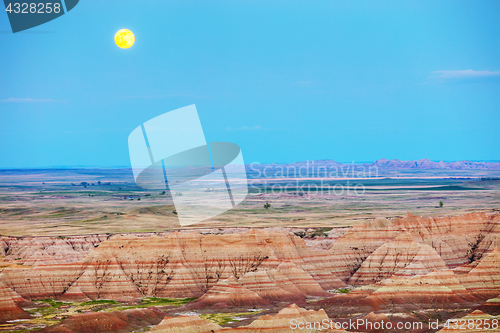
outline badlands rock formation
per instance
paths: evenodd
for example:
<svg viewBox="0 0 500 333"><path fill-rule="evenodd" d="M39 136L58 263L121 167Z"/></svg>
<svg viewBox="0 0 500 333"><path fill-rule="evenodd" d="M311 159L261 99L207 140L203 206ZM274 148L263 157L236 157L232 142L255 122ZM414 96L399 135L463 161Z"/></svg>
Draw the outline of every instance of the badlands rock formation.
<svg viewBox="0 0 500 333"><path fill-rule="evenodd" d="M477 310L462 318L457 318L457 323L451 322L449 323L448 327L442 329L437 332L454 332L467 333L500 332L500 316L495 317L484 313L479 310Z"/></svg>
<svg viewBox="0 0 500 333"><path fill-rule="evenodd" d="M190 316L182 316L173 318L169 317L164 318L160 324L152 328L149 332L162 333L211 333L219 331L223 328L218 325L203 319L196 315L192 315Z"/></svg>
<svg viewBox="0 0 500 333"><path fill-rule="evenodd" d="M153 307L142 309L133 309L121 311L116 311L109 313L102 313L104 312L80 314L72 316L55 325L43 329L37 332L46 333L86 333L115 332L130 332L139 330L154 325L158 325L166 314Z"/></svg>
<svg viewBox="0 0 500 333"><path fill-rule="evenodd" d="M364 312L393 309L397 308L410 310L419 309L451 309L455 310L476 308L500 292L500 251L496 248L491 252L486 254L468 273L456 274L450 269L435 270L427 274L410 276L400 275L394 275L377 283L358 288L346 295L340 295L318 302L319 305L330 311L340 313L348 313L356 310Z"/></svg>
<svg viewBox="0 0 500 333"><path fill-rule="evenodd" d="M249 290L248 295L254 293L269 301L276 300L278 296L269 289L284 289L283 293L301 291L294 297L321 296L326 295L325 291L346 286L335 274L336 266L329 251L312 250L307 247L302 239L284 231L253 230L246 233L221 235L201 235L194 233L174 233L164 237L153 236L146 238L132 236L116 236L102 243L88 254L84 260L68 264L42 265L24 269L14 269L6 268L0 275L0 280L5 282L9 287L28 299L58 298L69 300L85 300L103 298L127 301L148 296L161 297L200 297L219 283L230 278L236 279L237 284ZM257 285L255 278L261 276L271 283L265 287ZM248 305L252 305L254 301L249 299Z"/></svg>
<svg viewBox="0 0 500 333"><path fill-rule="evenodd" d="M473 295L479 299L486 301L487 299L495 297L499 294L500 280L500 248L496 247L491 252L484 255L473 269L466 274L459 274L457 277L465 288Z"/></svg>
<svg viewBox="0 0 500 333"><path fill-rule="evenodd" d="M496 246L500 247L500 214L474 213L466 215L453 217L419 217L408 214L403 218L394 219L391 224L395 227L403 228L409 232L417 242L432 246L444 260L450 269L480 259L484 253L489 252Z"/></svg>
<svg viewBox="0 0 500 333"><path fill-rule="evenodd" d="M296 330L304 333L321 332L346 332L345 330L332 328L335 325L330 324L330 320L324 310L316 311L303 309L293 304L288 307L283 309L273 316L265 315L260 317L247 326L240 326L236 328L223 328L211 322L202 319L198 316L184 316L173 318L164 318L162 322L151 330L151 332L162 333L209 333L213 332L228 333L288 333ZM325 321L327 326L321 326Z"/></svg>
<svg viewBox="0 0 500 333"><path fill-rule="evenodd" d="M361 330L359 331L378 332L383 330L379 330L373 328L376 327L386 327L390 325L390 327L397 327L394 324L385 314L381 313L377 314L373 312L371 312L368 314L360 318L361 319L363 324L358 326L358 324L356 329Z"/></svg>
<svg viewBox="0 0 500 333"><path fill-rule="evenodd" d="M430 246L419 243L414 240L411 234L405 231L401 233L391 241L382 245L369 256L349 280L349 284L356 285L364 285L372 283L376 283L392 276L397 276L408 277L416 275L422 275L437 270L444 270L448 268L435 249Z"/></svg>
<svg viewBox="0 0 500 333"><path fill-rule="evenodd" d="M176 232L163 236L101 235L80 237L0 238L0 250L4 255L0 280L0 313L8 313L3 320L27 317L20 304L26 301L49 298L73 302L106 299L121 301L136 301L145 297L198 298L185 306L190 309L245 308L281 306L294 302L305 304L307 299L323 299L310 304L318 309L322 306L331 317L352 314L360 315L380 311L397 311L404 313L437 309L455 311L471 311L500 295L500 214L478 213L455 217L424 218L408 215L390 220L378 219L355 226L335 237L329 249L308 247L303 239L284 229L264 229L218 235L213 234L203 235L192 232ZM346 294L340 294L338 289L349 286L356 288Z"/></svg>
<svg viewBox="0 0 500 333"><path fill-rule="evenodd" d="M499 296L488 300L484 303L478 308L477 309L487 314L498 316L500 315L500 294Z"/></svg>
<svg viewBox="0 0 500 333"><path fill-rule="evenodd" d="M83 260L89 253L103 241L109 238L109 235L105 234L101 235L76 236L54 237L23 237L21 238L0 236L0 257L5 257L5 260L16 259L18 263L32 266L41 265L51 265L71 263Z"/></svg>
<svg viewBox="0 0 500 333"><path fill-rule="evenodd" d="M0 281L0 325L10 320L31 318L31 316L21 308L21 305L27 306L26 301L16 293L9 288L4 284Z"/></svg>
<svg viewBox="0 0 500 333"><path fill-rule="evenodd" d="M481 258L484 254L492 251L496 246L500 248L500 214L475 213L454 217L418 217L408 214L404 217L390 220L382 219L376 219L370 222L354 226L345 234L334 243L330 249L336 260L336 267L340 267L339 271L334 272L347 282L350 278L362 265L367 258L380 247L405 232L410 234L414 241L433 248L449 268L455 268L461 265L468 264ZM394 251L394 256L403 254L407 252L403 246L402 251ZM366 272L366 264L362 272Z"/></svg>

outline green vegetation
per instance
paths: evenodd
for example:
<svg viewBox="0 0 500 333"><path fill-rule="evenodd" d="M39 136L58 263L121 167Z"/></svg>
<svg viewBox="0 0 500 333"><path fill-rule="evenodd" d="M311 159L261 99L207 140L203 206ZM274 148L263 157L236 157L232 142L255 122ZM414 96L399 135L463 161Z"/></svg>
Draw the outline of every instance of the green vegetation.
<svg viewBox="0 0 500 333"><path fill-rule="evenodd" d="M93 312L106 312L119 311L136 308L144 308L152 306L160 307L169 306L182 306L195 298L174 299L164 298L144 298L137 304L126 304L111 300L95 300L78 303L74 303L55 301L51 299L46 299L34 301L39 307L34 308L27 310L34 318L23 323L29 324L42 325L46 326L55 324L67 317L80 313Z"/></svg>
<svg viewBox="0 0 500 333"><path fill-rule="evenodd" d="M442 201L439 201L439 207L442 208L444 204L443 203Z"/></svg>
<svg viewBox="0 0 500 333"><path fill-rule="evenodd" d="M124 305L116 307L113 307L106 309L106 312L116 311L120 311L128 309L140 308L144 308L152 306L158 307L173 306L181 306L195 299L196 298L188 298L178 299L149 297L147 298L141 299L140 303L138 304Z"/></svg>
<svg viewBox="0 0 500 333"><path fill-rule="evenodd" d="M312 235L310 236L311 238L318 237L326 237L328 236L327 232L332 230L334 228L330 227L325 227L317 229L316 229Z"/></svg>
<svg viewBox="0 0 500 333"><path fill-rule="evenodd" d="M180 299L149 297L141 300L140 305L145 307L154 306L158 307L161 306L181 306L197 298L186 298Z"/></svg>
<svg viewBox="0 0 500 333"><path fill-rule="evenodd" d="M352 290L348 288L339 288L337 289L331 290L328 292L337 293L341 293L346 294L350 292Z"/></svg>
<svg viewBox="0 0 500 333"><path fill-rule="evenodd" d="M64 305L70 305L73 303L68 303L59 301L55 301L51 299L43 299L39 301L50 305L50 307L55 308L59 308Z"/></svg>
<svg viewBox="0 0 500 333"><path fill-rule="evenodd" d="M233 322L238 320L237 316L238 317L249 316L263 311L265 310L260 310L258 311L251 312L233 313L222 313L206 314L202 314L198 316L201 318L210 321L222 326Z"/></svg>
<svg viewBox="0 0 500 333"><path fill-rule="evenodd" d="M264 208L267 209L269 209L271 206L271 204L267 202L264 204Z"/></svg>
<svg viewBox="0 0 500 333"><path fill-rule="evenodd" d="M327 232L332 230L334 228L330 227L325 227L321 228L318 228L311 232L311 231L306 232L302 231L298 231L294 232L295 235L301 238L309 238L322 237L326 237L328 236Z"/></svg>
<svg viewBox="0 0 500 333"><path fill-rule="evenodd" d="M63 319L63 314L67 314L67 308L71 307L75 304L72 303L60 302L49 299L42 299L44 300L35 301L33 302L42 307L25 310L34 317L31 320L23 322L36 325L52 325L58 322ZM20 332L17 329L16 332Z"/></svg>
<svg viewBox="0 0 500 333"><path fill-rule="evenodd" d="M334 290L339 293L349 293L351 290L347 288L342 288Z"/></svg>
<svg viewBox="0 0 500 333"><path fill-rule="evenodd" d="M89 301L80 303L80 306L92 305L109 304L120 304L116 301L112 300L91 300L93 301Z"/></svg>

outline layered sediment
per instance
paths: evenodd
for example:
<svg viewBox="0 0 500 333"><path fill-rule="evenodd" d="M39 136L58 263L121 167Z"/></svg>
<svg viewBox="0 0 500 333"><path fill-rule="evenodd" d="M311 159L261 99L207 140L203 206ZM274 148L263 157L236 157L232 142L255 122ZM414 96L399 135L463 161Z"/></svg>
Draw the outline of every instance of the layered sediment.
<svg viewBox="0 0 500 333"><path fill-rule="evenodd" d="M166 333L209 333L213 332L228 333L286 333L295 331L295 330L306 333L321 332L347 332L342 329L335 329L335 323L329 319L324 310L307 310L293 304L281 310L275 316L267 315L261 316L248 325L231 328L224 328L212 322L203 319L196 315L188 316L182 316L174 318L164 318L162 322L151 330L151 332Z"/></svg>
<svg viewBox="0 0 500 333"><path fill-rule="evenodd" d="M165 316L165 313L153 307L142 309L132 309L121 311L116 311L109 313L99 312L95 313L77 314L66 319L55 325L47 327L39 331L42 333L86 333L115 332L132 332L143 329L147 327L159 324Z"/></svg>
<svg viewBox="0 0 500 333"><path fill-rule="evenodd" d="M189 309L268 307L296 302L301 305L307 300L320 300L313 304L323 307L328 314L367 314L384 310L410 311L439 309L460 310L477 308L500 294L500 214L478 213L455 217L424 218L411 215L393 219L378 219L355 226L322 244L332 244L329 248L307 246L305 240L284 229L264 229L218 235L189 232L176 232L163 236L105 235L54 238L46 237L21 239L9 237L0 237L0 254L4 255L0 280L0 319L5 321L30 317L22 310L23 302L49 298L73 302L103 299L134 302L145 297L197 298L185 306ZM354 290L340 295L339 289L348 288Z"/></svg>

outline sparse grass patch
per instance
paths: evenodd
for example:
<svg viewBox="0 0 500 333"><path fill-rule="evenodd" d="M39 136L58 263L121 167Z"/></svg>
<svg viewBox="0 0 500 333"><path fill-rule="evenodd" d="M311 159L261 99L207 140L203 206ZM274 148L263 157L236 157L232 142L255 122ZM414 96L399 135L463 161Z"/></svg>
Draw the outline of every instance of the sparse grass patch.
<svg viewBox="0 0 500 333"><path fill-rule="evenodd" d="M221 326L226 325L235 321L241 320L241 318L236 318L238 317L254 315L255 314L263 311L265 310L262 310L258 311L251 312L233 313L221 313L207 314L203 314L199 315L200 318L213 322Z"/></svg>
<svg viewBox="0 0 500 333"><path fill-rule="evenodd" d="M178 299L164 298L148 297L141 300L139 304L135 304L112 307L105 310L106 312L111 311L116 311L116 310L120 311L128 309L140 308L144 308L152 306L158 307L171 306L181 306L197 298L188 298Z"/></svg>
<svg viewBox="0 0 500 333"><path fill-rule="evenodd" d="M43 299L38 301L48 304L53 308L55 308L57 309L64 305L72 305L72 303L67 302L55 301L51 299Z"/></svg>
<svg viewBox="0 0 500 333"><path fill-rule="evenodd" d="M338 288L340 289L335 289L329 292L337 293L341 293L346 294L350 292L352 290L348 288Z"/></svg>
<svg viewBox="0 0 500 333"><path fill-rule="evenodd" d="M80 306L92 305L107 304L120 304L116 301L112 300L91 300L93 301L89 301L80 303Z"/></svg>

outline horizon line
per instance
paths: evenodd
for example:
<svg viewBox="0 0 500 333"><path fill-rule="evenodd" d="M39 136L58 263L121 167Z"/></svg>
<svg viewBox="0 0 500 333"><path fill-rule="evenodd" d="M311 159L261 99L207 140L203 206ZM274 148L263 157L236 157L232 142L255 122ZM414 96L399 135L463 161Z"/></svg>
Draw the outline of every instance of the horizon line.
<svg viewBox="0 0 500 333"><path fill-rule="evenodd" d="M337 161L333 159L324 159L310 160L290 162L289 163L281 162L272 162L268 163L252 162L244 165L248 166L252 164L265 165L287 165L297 163L303 163L321 161L330 161L335 162L341 164L355 164L353 165L372 164L381 160L393 161L408 162L424 160L437 163L442 162L447 163L462 162L485 163L500 163L500 160L440 160L440 161L423 158L415 160L405 160L393 159L381 158L374 161L365 161L357 162L351 161L349 162ZM113 166L101 166L93 165L95 166L81 165L56 165L54 166L24 167L0 167L0 170L35 170L56 169L63 170L86 169L132 169L132 166L119 166L121 165Z"/></svg>

